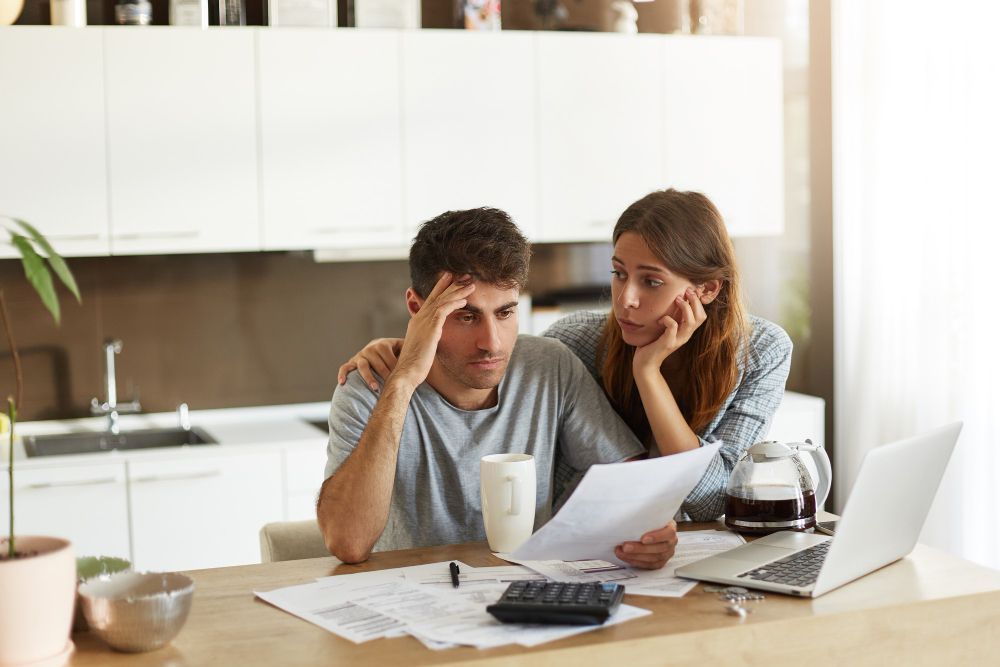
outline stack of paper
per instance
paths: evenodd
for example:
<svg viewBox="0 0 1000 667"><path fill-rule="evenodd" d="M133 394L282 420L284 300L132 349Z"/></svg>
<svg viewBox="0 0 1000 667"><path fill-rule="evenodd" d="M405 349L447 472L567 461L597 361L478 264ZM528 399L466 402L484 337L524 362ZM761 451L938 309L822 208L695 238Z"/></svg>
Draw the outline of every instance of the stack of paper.
<svg viewBox="0 0 1000 667"><path fill-rule="evenodd" d="M544 578L530 569L519 566L476 568L459 563L461 584L457 589L452 586L447 562L398 569L321 578L314 582L267 592L254 592L258 597L281 609L356 643L378 638L411 634L431 649L441 649L461 645L489 648L513 643L531 646L598 629L605 626L556 626L500 623L485 611L485 607L498 599L511 581ZM652 613L623 603L606 625L614 625Z"/></svg>
<svg viewBox="0 0 1000 667"><path fill-rule="evenodd" d="M495 554L503 559L523 565L552 580L584 582L616 582L625 586L627 594L663 597L682 597L698 583L675 576L675 570L682 566L741 545L746 541L738 534L723 530L679 531L675 554L663 568L656 570L647 570L622 566L599 560L564 561L556 560L519 560L505 554Z"/></svg>

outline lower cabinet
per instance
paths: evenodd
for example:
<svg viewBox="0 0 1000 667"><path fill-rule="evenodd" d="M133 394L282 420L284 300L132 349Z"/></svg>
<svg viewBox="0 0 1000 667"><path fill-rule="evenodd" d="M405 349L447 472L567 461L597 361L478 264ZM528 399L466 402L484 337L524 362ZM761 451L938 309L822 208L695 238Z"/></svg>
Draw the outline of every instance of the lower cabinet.
<svg viewBox="0 0 1000 667"><path fill-rule="evenodd" d="M133 461L129 463L129 490L134 567L143 570L183 570L255 563L260 561L259 530L264 523L283 520L282 451L272 450L215 457L201 456L182 459Z"/></svg>
<svg viewBox="0 0 1000 667"><path fill-rule="evenodd" d="M286 506L286 519L292 521L316 519L316 501L323 482L327 456L326 445L316 448L308 448L290 449L285 451Z"/></svg>
<svg viewBox="0 0 1000 667"><path fill-rule="evenodd" d="M15 469L15 535L45 535L61 537L70 540L77 556L103 555L130 558L128 504L125 462L92 465ZM1 502L4 512L0 534L7 535L7 502ZM3 501L7 499L8 483L5 469L0 486L3 491Z"/></svg>

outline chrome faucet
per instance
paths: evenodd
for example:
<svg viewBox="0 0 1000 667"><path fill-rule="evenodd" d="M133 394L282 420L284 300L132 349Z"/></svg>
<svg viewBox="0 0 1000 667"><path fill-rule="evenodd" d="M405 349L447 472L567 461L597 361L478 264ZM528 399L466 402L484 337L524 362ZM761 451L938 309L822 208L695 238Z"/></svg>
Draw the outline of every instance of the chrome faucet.
<svg viewBox="0 0 1000 667"><path fill-rule="evenodd" d="M115 356L121 352L123 345L122 341L118 339L113 339L105 342L103 348L105 355L105 384L107 400L101 404L96 397L91 399L91 413L96 416L107 415L108 419L108 431L116 435L120 434L119 415L139 412L142 408L139 402L135 397L130 403L118 405L116 374L115 369Z"/></svg>

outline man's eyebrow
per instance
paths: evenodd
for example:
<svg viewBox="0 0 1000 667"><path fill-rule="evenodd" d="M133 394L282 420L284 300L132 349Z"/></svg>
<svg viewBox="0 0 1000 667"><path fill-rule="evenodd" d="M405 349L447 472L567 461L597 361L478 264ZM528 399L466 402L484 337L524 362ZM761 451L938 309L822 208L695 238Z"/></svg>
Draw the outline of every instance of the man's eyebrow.
<svg viewBox="0 0 1000 667"><path fill-rule="evenodd" d="M464 307L460 308L455 312L466 312L474 314L482 314L483 312L481 308L471 305L467 305ZM496 312L500 312L514 308L518 305L518 301L511 301L500 306L493 311Z"/></svg>

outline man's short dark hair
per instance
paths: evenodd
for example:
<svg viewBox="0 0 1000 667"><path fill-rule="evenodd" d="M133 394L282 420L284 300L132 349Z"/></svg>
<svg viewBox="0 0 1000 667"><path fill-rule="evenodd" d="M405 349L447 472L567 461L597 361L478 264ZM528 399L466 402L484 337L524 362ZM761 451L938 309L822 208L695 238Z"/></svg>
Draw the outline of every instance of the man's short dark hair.
<svg viewBox="0 0 1000 667"><path fill-rule="evenodd" d="M483 208L446 212L422 224L410 248L409 261L412 288L424 299L432 291L442 272L450 272L457 277L468 273L476 280L504 289L523 288L527 280L531 250L529 243L507 213L496 208Z"/></svg>

